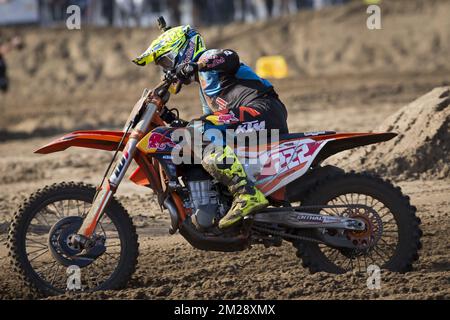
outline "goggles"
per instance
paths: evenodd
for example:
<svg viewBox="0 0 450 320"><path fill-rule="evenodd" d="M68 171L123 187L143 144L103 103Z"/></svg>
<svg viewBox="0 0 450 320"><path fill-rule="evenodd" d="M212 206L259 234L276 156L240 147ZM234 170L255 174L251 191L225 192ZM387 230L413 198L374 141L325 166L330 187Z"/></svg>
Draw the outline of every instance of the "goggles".
<svg viewBox="0 0 450 320"><path fill-rule="evenodd" d="M170 70L174 68L175 66L175 62L176 54L173 52L168 52L168 53L162 56L155 61L156 65L162 66L161 67L165 70Z"/></svg>

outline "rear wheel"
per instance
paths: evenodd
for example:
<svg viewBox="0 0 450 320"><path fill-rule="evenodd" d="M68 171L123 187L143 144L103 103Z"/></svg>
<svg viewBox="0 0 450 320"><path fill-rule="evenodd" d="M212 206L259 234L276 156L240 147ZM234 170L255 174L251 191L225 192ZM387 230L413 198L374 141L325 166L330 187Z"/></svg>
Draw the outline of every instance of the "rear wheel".
<svg viewBox="0 0 450 320"><path fill-rule="evenodd" d="M138 245L136 231L128 214L116 199L111 200L94 233L105 240L106 251L92 262L83 266L78 270L68 268L57 255L56 251L73 252L77 251L64 246L69 242L62 238L74 224L79 224L90 209L95 193L95 188L81 183L61 183L46 187L33 194L20 208L14 217L9 230L8 239L9 256L13 269L26 286L43 295L54 295L64 293L69 287L68 280L71 275L79 276L82 291L90 291L116 289L123 287L128 281L135 269L138 255Z"/></svg>
<svg viewBox="0 0 450 320"><path fill-rule="evenodd" d="M382 268L397 272L405 272L411 270L413 262L418 259L418 252L421 247L420 238L422 233L419 227L420 219L416 217L416 208L410 205L409 198L401 193L400 188L394 187L391 183L374 176L352 172L331 177L320 183L313 189L302 203L304 205L337 205L358 204L368 206L374 209L374 213L363 210L354 211L346 209L320 209L320 214L352 217L362 219L369 228L363 232L346 232L345 236L354 243L361 243L361 249L351 249L333 248L322 244L298 240L293 242L297 250L297 254L302 260L302 264L312 272L322 271L339 274L351 271L366 272L368 265L376 265ZM333 234L334 230L326 230L329 234Z"/></svg>

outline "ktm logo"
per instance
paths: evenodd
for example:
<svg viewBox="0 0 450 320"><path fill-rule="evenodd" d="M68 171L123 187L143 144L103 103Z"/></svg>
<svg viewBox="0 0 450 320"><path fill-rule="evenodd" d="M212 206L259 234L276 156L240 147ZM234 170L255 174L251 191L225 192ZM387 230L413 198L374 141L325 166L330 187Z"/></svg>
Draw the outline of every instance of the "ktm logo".
<svg viewBox="0 0 450 320"><path fill-rule="evenodd" d="M235 132L237 133L235 134L244 133L255 131L260 131L265 129L265 121L259 121L255 120L257 121L245 122L238 126L238 127Z"/></svg>

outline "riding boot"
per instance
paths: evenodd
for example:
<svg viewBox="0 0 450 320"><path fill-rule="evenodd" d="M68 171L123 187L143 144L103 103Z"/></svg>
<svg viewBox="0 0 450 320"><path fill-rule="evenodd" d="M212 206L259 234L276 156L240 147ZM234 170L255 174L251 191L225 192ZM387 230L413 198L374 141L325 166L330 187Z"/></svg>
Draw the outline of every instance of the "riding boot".
<svg viewBox="0 0 450 320"><path fill-rule="evenodd" d="M228 146L217 147L214 151L203 158L202 164L206 171L217 180L224 185L228 187L228 189L233 196L233 202L231 208L223 218L219 222L219 228L226 228L232 225L247 215L254 213L268 206L268 202L263 193L256 188L252 181L249 180L242 165L233 150Z"/></svg>

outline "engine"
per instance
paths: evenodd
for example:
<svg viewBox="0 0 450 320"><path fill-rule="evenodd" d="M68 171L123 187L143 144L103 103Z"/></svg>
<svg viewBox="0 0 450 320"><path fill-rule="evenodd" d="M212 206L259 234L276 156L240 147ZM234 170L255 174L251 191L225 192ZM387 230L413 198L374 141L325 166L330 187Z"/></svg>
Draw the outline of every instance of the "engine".
<svg viewBox="0 0 450 320"><path fill-rule="evenodd" d="M189 205L192 209L193 213L191 217L194 224L203 228L208 228L214 225L214 218L219 218L224 215L225 210L221 202L216 186L211 177L202 170L198 169L195 169L189 173L187 181L187 187L189 191L189 195L190 201Z"/></svg>

